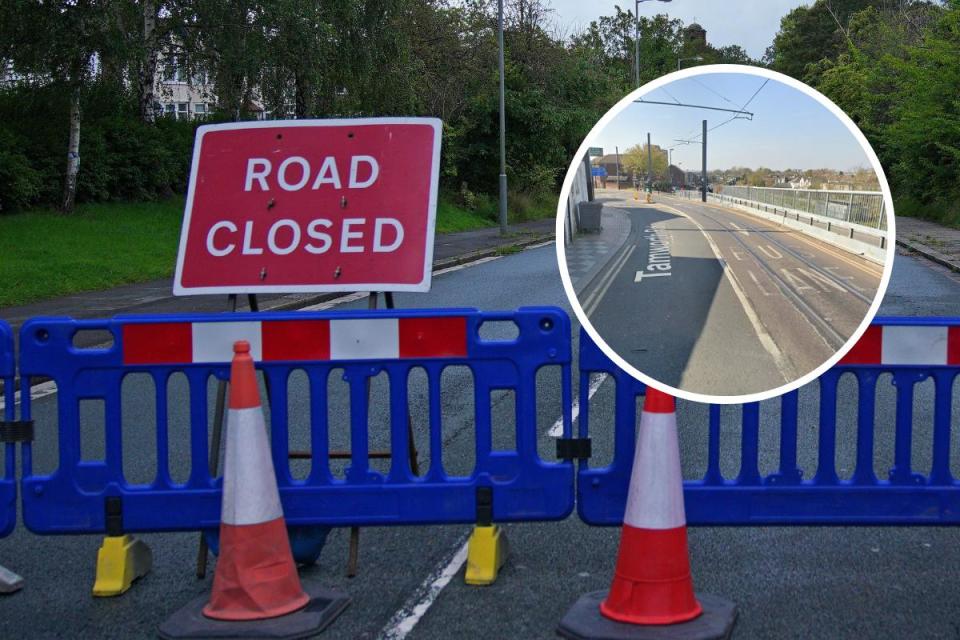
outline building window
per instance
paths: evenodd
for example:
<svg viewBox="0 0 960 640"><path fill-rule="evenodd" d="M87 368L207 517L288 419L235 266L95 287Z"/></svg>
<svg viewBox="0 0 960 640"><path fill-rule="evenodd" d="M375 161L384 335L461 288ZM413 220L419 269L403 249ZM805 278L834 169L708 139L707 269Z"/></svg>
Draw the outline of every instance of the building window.
<svg viewBox="0 0 960 640"><path fill-rule="evenodd" d="M178 56L173 55L166 58L163 68L163 79L167 82L184 82L186 76L183 68L182 61Z"/></svg>
<svg viewBox="0 0 960 640"><path fill-rule="evenodd" d="M177 119L189 119L189 103L182 102L177 104Z"/></svg>
<svg viewBox="0 0 960 640"><path fill-rule="evenodd" d="M176 118L175 104L171 103L167 103L169 104L164 105L164 111L165 115Z"/></svg>
<svg viewBox="0 0 960 640"><path fill-rule="evenodd" d="M205 103L194 103L194 113L200 115L205 115L207 112L207 107Z"/></svg>

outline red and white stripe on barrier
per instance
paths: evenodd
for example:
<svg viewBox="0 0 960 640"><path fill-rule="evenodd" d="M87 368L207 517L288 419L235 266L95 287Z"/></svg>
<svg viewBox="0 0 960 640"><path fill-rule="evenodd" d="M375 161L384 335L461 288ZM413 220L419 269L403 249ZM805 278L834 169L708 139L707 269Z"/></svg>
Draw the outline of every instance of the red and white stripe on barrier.
<svg viewBox="0 0 960 640"><path fill-rule="evenodd" d="M884 325L871 325L852 349L840 360L840 364L895 365L960 365L960 326Z"/></svg>
<svg viewBox="0 0 960 640"><path fill-rule="evenodd" d="M251 355L255 361L352 360L454 357L467 357L467 326L465 316L446 317L276 320L253 321L133 323L122 325L123 361L125 365L149 365L229 362L233 355L233 344L240 339L249 342Z"/></svg>

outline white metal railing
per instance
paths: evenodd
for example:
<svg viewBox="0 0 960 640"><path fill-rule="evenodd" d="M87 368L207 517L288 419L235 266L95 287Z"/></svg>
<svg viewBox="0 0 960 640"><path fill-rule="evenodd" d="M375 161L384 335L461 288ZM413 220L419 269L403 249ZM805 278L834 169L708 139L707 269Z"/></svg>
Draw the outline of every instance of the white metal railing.
<svg viewBox="0 0 960 640"><path fill-rule="evenodd" d="M884 198L882 192L864 191L840 191L719 185L715 189L716 193L728 197L823 216L834 219L880 229L886 229Z"/></svg>

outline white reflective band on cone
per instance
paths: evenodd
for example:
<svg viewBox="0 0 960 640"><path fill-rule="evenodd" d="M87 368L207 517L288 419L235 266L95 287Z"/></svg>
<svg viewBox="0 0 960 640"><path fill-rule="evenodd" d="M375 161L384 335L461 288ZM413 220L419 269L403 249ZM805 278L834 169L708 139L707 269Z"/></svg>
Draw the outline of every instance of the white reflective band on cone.
<svg viewBox="0 0 960 640"><path fill-rule="evenodd" d="M672 529L686 525L682 481L676 423L676 415L672 413L653 413L643 412L637 440L635 456L628 493L624 524L642 529Z"/></svg>
<svg viewBox="0 0 960 640"><path fill-rule="evenodd" d="M241 409L231 409L228 416L226 449L224 467L224 481L221 519L224 524L239 525L259 524L283 517L271 455L261 407Z"/></svg>

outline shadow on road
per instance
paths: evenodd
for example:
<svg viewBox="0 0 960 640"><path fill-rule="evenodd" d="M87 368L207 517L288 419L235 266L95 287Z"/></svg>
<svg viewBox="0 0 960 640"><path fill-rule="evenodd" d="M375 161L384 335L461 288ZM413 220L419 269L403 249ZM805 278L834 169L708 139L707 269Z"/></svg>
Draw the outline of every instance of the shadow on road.
<svg viewBox="0 0 960 640"><path fill-rule="evenodd" d="M723 273L723 266L713 255L701 232L688 233L686 219L657 209L644 208L630 211L632 232L626 246L635 246L633 253L610 283L598 304L590 313L591 322L604 341L625 360L642 372L668 385L678 386L692 352L704 329ZM669 229L676 220L678 228L671 232L669 275L649 277L645 275L666 272L650 269L651 261L662 259L662 254L654 249L655 256L651 256L651 243L658 243L650 229L656 228L665 234ZM581 303L603 283L608 269L599 276L581 296ZM642 272L640 282L635 282L638 272Z"/></svg>

